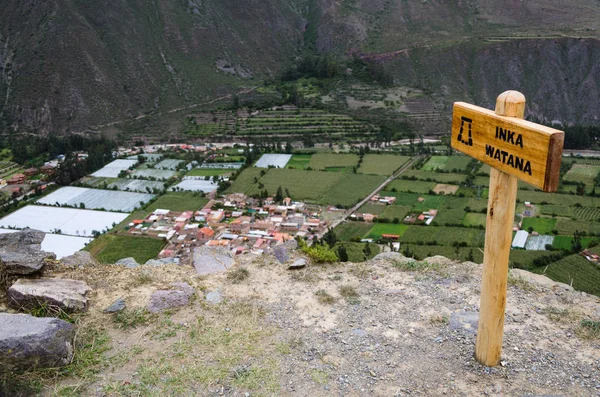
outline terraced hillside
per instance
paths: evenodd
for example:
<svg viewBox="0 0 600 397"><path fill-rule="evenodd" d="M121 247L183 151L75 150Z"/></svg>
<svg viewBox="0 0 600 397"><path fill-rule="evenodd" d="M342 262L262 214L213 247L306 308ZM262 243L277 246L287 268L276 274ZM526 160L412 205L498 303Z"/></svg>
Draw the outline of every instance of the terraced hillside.
<svg viewBox="0 0 600 397"><path fill-rule="evenodd" d="M188 135L234 138L248 138L260 136L276 136L284 139L288 138L297 140L304 136L309 135L314 141L359 140L363 140L379 131L379 127L356 120L346 115L331 113L323 110L306 108L297 108L293 106L287 106L273 109L252 112L251 114L246 111L223 111L190 116L192 126L186 130Z"/></svg>

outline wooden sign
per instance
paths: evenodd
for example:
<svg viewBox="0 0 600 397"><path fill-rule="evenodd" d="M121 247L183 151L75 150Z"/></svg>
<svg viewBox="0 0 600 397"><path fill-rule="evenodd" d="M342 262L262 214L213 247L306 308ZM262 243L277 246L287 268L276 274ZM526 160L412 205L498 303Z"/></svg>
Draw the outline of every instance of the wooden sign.
<svg viewBox="0 0 600 397"><path fill-rule="evenodd" d="M508 266L515 210L518 178L546 191L557 190L564 137L564 132L522 120L525 109L525 97L517 91L505 91L497 99L495 112L469 104L459 102L454 104L452 132L452 147L491 166L482 281L478 329L475 350L476 360L484 365L494 366L499 364L501 356L508 275Z"/></svg>
<svg viewBox="0 0 600 397"><path fill-rule="evenodd" d="M493 167L548 192L557 190L559 181L560 167L564 136L564 132L514 117L506 117L500 116L490 110L462 102L456 102L453 108L452 133L451 146L455 149L488 164Z"/></svg>

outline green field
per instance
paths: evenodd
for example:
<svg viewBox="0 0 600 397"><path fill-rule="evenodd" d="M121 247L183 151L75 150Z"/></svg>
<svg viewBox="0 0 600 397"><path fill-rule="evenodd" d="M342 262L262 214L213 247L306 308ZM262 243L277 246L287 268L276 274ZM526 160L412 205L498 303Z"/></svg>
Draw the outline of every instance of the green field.
<svg viewBox="0 0 600 397"><path fill-rule="evenodd" d="M408 161L411 157L406 156L366 154L363 158L361 165L358 170L359 173L366 174L383 175L388 176L393 174L394 172Z"/></svg>
<svg viewBox="0 0 600 397"><path fill-rule="evenodd" d="M573 182L582 182L586 184L586 186L591 187L594 185L594 180L600 171L600 166L594 165L577 164L573 164L569 171L564 175L563 180Z"/></svg>
<svg viewBox="0 0 600 397"><path fill-rule="evenodd" d="M384 204L378 204L367 203L362 206L362 208L361 206L357 212L362 213L367 213L376 215L380 215L387 207L389 207Z"/></svg>
<svg viewBox="0 0 600 397"><path fill-rule="evenodd" d="M483 247L485 238L485 231L480 229L459 227L416 226L414 225L409 227L401 240L404 243L410 243L420 245L434 245L451 246L456 243L466 243L467 246L479 247Z"/></svg>
<svg viewBox="0 0 600 397"><path fill-rule="evenodd" d="M521 229L525 230L529 230L530 226L535 231L541 234L551 234L555 228L557 223L557 220L553 218L537 218L525 217L522 222Z"/></svg>
<svg viewBox="0 0 600 397"><path fill-rule="evenodd" d="M573 238L575 237L571 236L557 235L559 236L555 236L552 244L553 248L567 250L571 250L572 246ZM585 248L589 247L590 243L595 242L599 242L600 238L596 237L582 237L581 240L582 247Z"/></svg>
<svg viewBox="0 0 600 397"><path fill-rule="evenodd" d="M354 167L357 166L359 160L359 156L355 154L343 154L323 153L318 154L314 154L310 160L309 165L313 170L323 170L339 172L352 172Z"/></svg>
<svg viewBox="0 0 600 397"><path fill-rule="evenodd" d="M438 171L459 172L465 172L467 165L471 162L471 158L466 156L432 156L422 168L423 171Z"/></svg>
<svg viewBox="0 0 600 397"><path fill-rule="evenodd" d="M235 170L227 169L208 169L196 168L187 173L186 176L217 176L232 172Z"/></svg>
<svg viewBox="0 0 600 397"><path fill-rule="evenodd" d="M392 234L401 236L405 233L409 226L402 224L395 224L389 223L385 224L381 223L377 223L372 225L373 226L365 237L366 238L371 238L375 240L379 240L382 236L382 234Z"/></svg>
<svg viewBox="0 0 600 397"><path fill-rule="evenodd" d="M574 254L545 266L535 269L534 272L546 275L556 281L571 285L577 290L596 295L600 295L600 267L587 261L587 260L578 254Z"/></svg>
<svg viewBox="0 0 600 397"><path fill-rule="evenodd" d="M346 174L322 171L316 171L289 169L268 169L263 177L251 168L243 171L228 189L227 193L239 192L251 195L259 195L262 191L266 190L268 194L274 194L280 186L289 190L292 198L318 204L326 205L349 206L354 204L376 188L385 178L381 176L377 176L354 174ZM256 177L258 182L253 182Z"/></svg>
<svg viewBox="0 0 600 397"><path fill-rule="evenodd" d="M386 190L394 190L401 192L409 192L425 194L433 190L437 183L436 182L416 181L401 179L396 179L391 182L386 186Z"/></svg>
<svg viewBox="0 0 600 397"><path fill-rule="evenodd" d="M370 246L371 253L366 257L364 251L365 243L351 242L338 242L334 247L337 253L338 248L343 245L346 249L348 256L348 260L351 262L363 262L374 257L375 256L380 253L380 247L376 244L371 243Z"/></svg>
<svg viewBox="0 0 600 397"><path fill-rule="evenodd" d="M600 223L566 219L558 219L556 225L556 229L559 234L566 235L574 235L575 231L582 232L589 234L600 234Z"/></svg>
<svg viewBox="0 0 600 397"><path fill-rule="evenodd" d="M413 177L419 180L429 181L433 181L441 183L455 184L459 184L465 181L467 176L463 174L431 172L432 171L414 170L410 169L403 172L401 176L402 179L412 179ZM489 180L489 177L486 179Z"/></svg>
<svg viewBox="0 0 600 397"><path fill-rule="evenodd" d="M477 213L466 213L463 220L463 224L468 227L479 226L484 226L485 228L487 214Z"/></svg>
<svg viewBox="0 0 600 397"><path fill-rule="evenodd" d="M394 205L388 205L379 217L388 219L392 221L397 217L401 222L406 215L410 213L412 207L408 206Z"/></svg>
<svg viewBox="0 0 600 397"><path fill-rule="evenodd" d="M566 207L559 205L542 205L540 210L542 214L548 215L574 218L575 220L592 221L598 221L600 218L600 208L584 207Z"/></svg>
<svg viewBox="0 0 600 397"><path fill-rule="evenodd" d="M133 257L138 263L143 264L148 260L156 257L166 244L164 240L142 237L125 236L109 234L105 234L96 239L84 249L91 253L99 262L109 264L114 264L117 260L129 257Z"/></svg>
<svg viewBox="0 0 600 397"><path fill-rule="evenodd" d="M441 208L439 209L438 214L434 219L432 224L438 226L459 226L464 224L463 219L465 215L464 207L450 207L446 204Z"/></svg>
<svg viewBox="0 0 600 397"><path fill-rule="evenodd" d="M345 241L349 241L357 237L361 238L370 231L373 225L372 223L357 222L351 221L347 221L338 226L335 230L337 236L339 240Z"/></svg>
<svg viewBox="0 0 600 397"><path fill-rule="evenodd" d="M311 160L312 155L308 154L294 154L291 159L287 162L286 168L305 169L309 164Z"/></svg>
<svg viewBox="0 0 600 397"><path fill-rule="evenodd" d="M600 207L600 197L580 196L567 194L549 193L538 191L519 190L517 194L517 199L523 202L527 201L533 204L554 204L564 206L574 206L578 204L584 207Z"/></svg>

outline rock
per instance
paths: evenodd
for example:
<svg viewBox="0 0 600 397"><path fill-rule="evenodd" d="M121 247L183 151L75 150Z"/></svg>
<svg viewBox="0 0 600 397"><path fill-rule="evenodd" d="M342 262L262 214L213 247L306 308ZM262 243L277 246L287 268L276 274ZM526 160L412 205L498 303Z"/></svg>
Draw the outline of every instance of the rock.
<svg viewBox="0 0 600 397"><path fill-rule="evenodd" d="M73 355L73 340L75 332L73 325L60 319L52 318L39 318L24 314L14 314L0 313L0 363L0 368L11 370L23 370L35 367L54 367L67 365L71 362Z"/></svg>
<svg viewBox="0 0 600 397"><path fill-rule="evenodd" d="M168 290L160 290L156 291L152 294L147 308L150 312L154 313L173 308L185 306L189 304L189 300L195 291L188 283L173 283L172 285L176 289Z"/></svg>
<svg viewBox="0 0 600 397"><path fill-rule="evenodd" d="M124 266L128 268L135 268L141 265L132 257L127 257L129 258L122 258L115 262L116 265L120 265Z"/></svg>
<svg viewBox="0 0 600 397"><path fill-rule="evenodd" d="M451 329L455 330L462 329L472 334L476 334L477 332L479 315L475 312L462 311L453 313L450 317L449 325Z"/></svg>
<svg viewBox="0 0 600 397"><path fill-rule="evenodd" d="M376 255L371 261L384 261L390 263L394 263L403 264L411 262L415 262L415 259L406 257L400 253L396 252L386 252Z"/></svg>
<svg viewBox="0 0 600 397"><path fill-rule="evenodd" d="M89 252L85 251L78 251L69 256L63 257L60 261L65 265L81 267L96 266L98 263Z"/></svg>
<svg viewBox="0 0 600 397"><path fill-rule="evenodd" d="M12 233L0 234L0 260L5 264L6 272L10 274L25 275L34 273L40 271L44 265L46 259L55 259L57 255L41 250L41 243L45 236L45 233L40 231L29 229Z"/></svg>
<svg viewBox="0 0 600 397"><path fill-rule="evenodd" d="M429 264L446 266L455 263L452 260L442 256L438 255L430 257L424 259L423 262L429 263Z"/></svg>
<svg viewBox="0 0 600 397"><path fill-rule="evenodd" d="M305 267L307 263L306 259L304 259L302 258L295 261L287 267L289 268L287 269L297 269Z"/></svg>
<svg viewBox="0 0 600 397"><path fill-rule="evenodd" d="M219 272L223 272L235 264L235 262L229 250L223 247L202 246L194 249L193 262L195 268L198 274L210 274Z"/></svg>
<svg viewBox="0 0 600 397"><path fill-rule="evenodd" d="M283 245L289 249L289 250L293 250L297 249L298 245L297 241L294 239L289 239L291 240L286 241Z"/></svg>
<svg viewBox="0 0 600 397"><path fill-rule="evenodd" d="M278 261L283 264L287 262L289 259L289 255L288 248L284 245L279 245L274 248L273 253L273 254Z"/></svg>
<svg viewBox="0 0 600 397"><path fill-rule="evenodd" d="M151 259L146 262L145 261L145 265L152 266L159 266L175 264L179 264L179 258L163 258L159 259Z"/></svg>
<svg viewBox="0 0 600 397"><path fill-rule="evenodd" d="M117 300L112 303L109 307L104 310L105 313L114 313L119 312L125 309L126 308L126 304L124 300L122 298L118 298Z"/></svg>
<svg viewBox="0 0 600 397"><path fill-rule="evenodd" d="M216 291L208 292L205 298L207 302L214 304L217 304L221 302L222 301L222 297L219 291L218 290Z"/></svg>
<svg viewBox="0 0 600 397"><path fill-rule="evenodd" d="M366 337L368 335L367 331L363 330L364 329L359 329L357 328L352 330L352 334L355 336L362 337Z"/></svg>
<svg viewBox="0 0 600 397"><path fill-rule="evenodd" d="M16 283L11 286L8 291L9 300L11 305L18 308L25 307L35 307L42 303L46 303L53 307L59 308L67 312L77 312L87 310L88 304L88 300L85 295L92 289L85 282L77 280L50 278L41 278L37 279L18 279Z"/></svg>

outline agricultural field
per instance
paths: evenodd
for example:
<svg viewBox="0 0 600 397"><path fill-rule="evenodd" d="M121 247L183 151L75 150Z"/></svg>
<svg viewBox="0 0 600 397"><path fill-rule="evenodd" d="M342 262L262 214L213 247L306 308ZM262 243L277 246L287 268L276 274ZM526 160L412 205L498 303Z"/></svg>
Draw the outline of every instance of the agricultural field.
<svg viewBox="0 0 600 397"><path fill-rule="evenodd" d="M170 192L160 196L143 210L150 213L157 209L168 209L175 212L196 211L203 208L208 203L208 199L203 197L196 193L186 192L180 192L178 193Z"/></svg>
<svg viewBox="0 0 600 397"><path fill-rule="evenodd" d="M112 189L115 188L122 191L142 192L153 193L156 189L161 191L165 189L164 182L119 178L103 178L93 177L83 181L85 185L96 188Z"/></svg>
<svg viewBox="0 0 600 397"><path fill-rule="evenodd" d="M572 218L576 220L589 221L596 221L600 220L600 208L582 207L566 207L559 205L542 205L541 208L541 213L546 215L566 217Z"/></svg>
<svg viewBox="0 0 600 397"><path fill-rule="evenodd" d="M366 154L363 158L363 160L357 172L363 174L383 175L388 176L393 174L398 169L408 161L411 159L407 156L402 156L379 154Z"/></svg>
<svg viewBox="0 0 600 397"><path fill-rule="evenodd" d="M523 202L529 201L533 204L539 204L543 205L548 204L552 204L564 206L574 206L579 205L585 207L600 207L600 197L580 196L567 194L549 193L538 191L519 190L517 193L517 199Z"/></svg>
<svg viewBox="0 0 600 397"><path fill-rule="evenodd" d="M208 176L210 177L215 176L219 176L225 174L231 173L233 171L229 169L211 169L195 168L190 171L185 175L188 176L201 176L205 177Z"/></svg>
<svg viewBox="0 0 600 397"><path fill-rule="evenodd" d="M377 204L369 203L369 202L360 207L357 212L362 213L368 213L376 215L380 215L387 207L389 207L384 204Z"/></svg>
<svg viewBox="0 0 600 397"><path fill-rule="evenodd" d="M184 160L170 159L165 159L157 163L154 167L155 169L170 170L177 170L179 166L185 162Z"/></svg>
<svg viewBox="0 0 600 397"><path fill-rule="evenodd" d="M553 218L537 218L525 217L522 222L521 229L525 230L529 230L530 227L532 230L541 234L550 234L556 228L557 220Z"/></svg>
<svg viewBox="0 0 600 397"><path fill-rule="evenodd" d="M550 264L533 270L534 272L546 275L554 280L570 285L577 290L596 295L600 295L600 267L587 261L585 258L577 254L573 254Z"/></svg>
<svg viewBox="0 0 600 397"><path fill-rule="evenodd" d="M211 181L206 181L201 177L185 177L181 182L170 188L170 190L175 191L182 191L201 192L208 193L213 191L218 188L218 183ZM203 179L195 179L197 178L201 178Z"/></svg>
<svg viewBox="0 0 600 397"><path fill-rule="evenodd" d="M571 250L574 238L573 236L558 235L554 237L552 244L553 248L558 249L567 250ZM580 241L583 248L588 248L591 243L600 243L600 237L581 237Z"/></svg>
<svg viewBox="0 0 600 397"><path fill-rule="evenodd" d="M304 169L308 167L311 160L312 156L311 154L294 154L287 164L286 168Z"/></svg>
<svg viewBox="0 0 600 397"><path fill-rule="evenodd" d="M388 205L380 216L381 218L385 218L393 221L397 217L401 222L405 216L409 214L411 210L411 206L392 205Z"/></svg>
<svg viewBox="0 0 600 397"><path fill-rule="evenodd" d="M200 165L199 169L212 169L233 170L240 169L243 167L244 163L242 162L205 162Z"/></svg>
<svg viewBox="0 0 600 397"><path fill-rule="evenodd" d="M345 242L338 242L334 247L336 254L340 246L344 246L348 255L348 261L353 262L363 262L374 257L375 256L380 253L380 247L376 244L370 244L371 253L366 257L364 251L365 247L365 243L351 242Z"/></svg>
<svg viewBox="0 0 600 397"><path fill-rule="evenodd" d="M481 226L485 227L486 223L486 219L487 215L486 214L478 213L466 213L464 216L463 221L463 225L467 227L477 227Z"/></svg>
<svg viewBox="0 0 600 397"><path fill-rule="evenodd" d="M112 264L121 259L129 257L133 257L138 263L143 264L150 259L155 258L166 245L165 241L157 239L141 237L125 236L110 234L105 234L96 239L93 243L87 246L86 250L90 252L99 262L107 264Z"/></svg>
<svg viewBox="0 0 600 397"><path fill-rule="evenodd" d="M386 186L386 189L392 191L404 192L408 192L425 194L431 192L436 185L436 182L416 181L401 179L396 179Z"/></svg>
<svg viewBox="0 0 600 397"><path fill-rule="evenodd" d="M445 204L439 210L437 216L433 219L432 225L441 226L457 226L464 225L463 219L464 219L466 215L463 207L452 207Z"/></svg>
<svg viewBox="0 0 600 397"><path fill-rule="evenodd" d="M530 235L527 240L525 247L525 250L546 250L546 245L552 245L554 240L554 236L550 235L544 235L534 236Z"/></svg>
<svg viewBox="0 0 600 397"><path fill-rule="evenodd" d="M448 195L452 195L456 194L460 187L456 185L444 184L437 183L433 189L433 192L437 194Z"/></svg>
<svg viewBox="0 0 600 397"><path fill-rule="evenodd" d="M131 178L148 179L154 180L165 181L172 177L177 175L176 171L169 170L165 170L149 168L139 168L127 177Z"/></svg>
<svg viewBox="0 0 600 397"><path fill-rule="evenodd" d="M456 172L460 173L465 171L468 165L471 161L471 158L466 156L457 155L455 156L432 156L422 168L423 171L439 171Z"/></svg>
<svg viewBox="0 0 600 397"><path fill-rule="evenodd" d="M402 179L410 179L414 178L419 180L430 181L434 181L439 183L458 184L463 183L466 179L467 175L463 174L451 173L443 173L410 169L403 172L401 176Z"/></svg>
<svg viewBox="0 0 600 397"><path fill-rule="evenodd" d="M453 260L466 261L470 260L476 263L483 263L483 255L478 248L468 247L457 247L433 245L426 245L406 244L402 243L400 251L404 254L419 260L424 260L429 257L440 255Z"/></svg>
<svg viewBox="0 0 600 397"><path fill-rule="evenodd" d="M577 221L572 220L568 219L558 219L555 227L558 233L564 235L573 235L577 231L581 233L592 234L600 234L600 223L595 222Z"/></svg>
<svg viewBox="0 0 600 397"><path fill-rule="evenodd" d="M112 211L129 212L154 198L156 195L151 194L95 189L75 187L64 187L38 200L37 203L48 205L73 206L91 209L102 209Z"/></svg>
<svg viewBox="0 0 600 397"><path fill-rule="evenodd" d="M248 173L250 169L246 169L233 183L227 191L229 193L237 192L255 195L266 189L268 193L274 194L280 186L284 189L288 189L294 200L301 200L324 205L350 206L369 193L384 180L384 177L355 174L347 174L319 171L310 171L290 169L268 169L262 178L260 174ZM253 182L256 177L258 182ZM261 189L260 184L264 185Z"/></svg>
<svg viewBox="0 0 600 397"><path fill-rule="evenodd" d="M28 205L6 216L0 220L0 227L9 229L13 228L22 229L27 228L39 230L48 233L52 233L58 231L62 234L76 236L91 237L94 231L99 231L108 230L125 219L128 214L121 213L45 206Z"/></svg>
<svg viewBox="0 0 600 397"><path fill-rule="evenodd" d="M451 246L456 243L466 243L467 246L476 247L483 247L485 239L485 231L480 229L459 227L416 226L416 225L410 226L401 239L401 243L408 243L417 244Z"/></svg>
<svg viewBox="0 0 600 397"><path fill-rule="evenodd" d="M274 167L279 168L284 168L293 155L289 154L263 154L260 159L256 162L255 167L262 168Z"/></svg>
<svg viewBox="0 0 600 397"><path fill-rule="evenodd" d="M346 221L339 225L335 230L336 235L339 240L345 241L349 241L355 238L361 238L369 232L373 225L372 223L359 222L351 221Z"/></svg>
<svg viewBox="0 0 600 397"><path fill-rule="evenodd" d="M227 193L232 193L236 192L245 193L250 190L261 177L262 172L267 172L267 170L263 170L258 168L250 167L252 168L247 168L241 172L233 182L226 192Z"/></svg>
<svg viewBox="0 0 600 397"><path fill-rule="evenodd" d="M399 235L401 238L409 228L409 226L404 224L382 223L375 223L369 231L365 237L365 238L372 239L375 241L381 239L383 234L388 234Z"/></svg>
<svg viewBox="0 0 600 397"><path fill-rule="evenodd" d="M358 165L359 156L355 154L325 154L318 153L313 155L310 160L309 165L312 169L317 170L340 172L352 172L353 168Z"/></svg>
<svg viewBox="0 0 600 397"><path fill-rule="evenodd" d="M140 154L127 157L128 160L133 160L138 161L138 157L141 156L145 159L145 163L151 163L149 164L155 163L159 161L163 158L163 154L149 153L142 153L144 154Z"/></svg>
<svg viewBox="0 0 600 397"><path fill-rule="evenodd" d="M99 170L90 175L98 177L118 178L120 172L124 170L128 170L129 168L134 166L137 164L137 160L118 159L108 164Z"/></svg>
<svg viewBox="0 0 600 397"><path fill-rule="evenodd" d="M600 171L600 166L595 165L573 164L567 173L564 175L563 180L571 182L581 182L585 183L587 187L591 188L594 184L594 180Z"/></svg>

